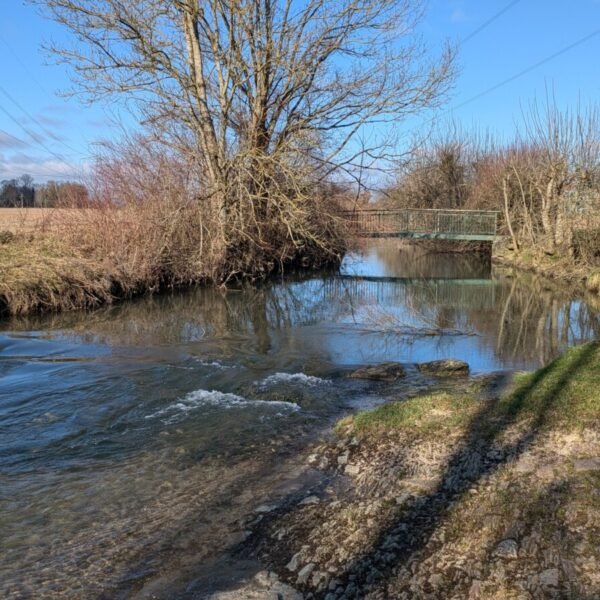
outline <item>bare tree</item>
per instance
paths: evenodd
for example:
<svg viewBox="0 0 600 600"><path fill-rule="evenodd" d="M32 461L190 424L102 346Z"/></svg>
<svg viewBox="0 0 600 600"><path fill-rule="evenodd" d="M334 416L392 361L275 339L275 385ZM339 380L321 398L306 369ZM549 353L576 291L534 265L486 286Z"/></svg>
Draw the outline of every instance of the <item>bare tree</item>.
<svg viewBox="0 0 600 600"><path fill-rule="evenodd" d="M584 208L580 206L582 198L592 186L600 165L600 117L597 107L593 105L586 111L578 108L575 112L559 110L553 98L548 98L545 105L541 108L534 102L525 121L525 134L532 150L529 154L528 176L538 194L540 205L540 216L548 251L554 252L557 247L569 248L571 244L573 219L579 209Z"/></svg>
<svg viewBox="0 0 600 600"><path fill-rule="evenodd" d="M428 61L424 48L413 32L423 13L420 0L149 0L31 0L48 8L53 18L73 32L77 40L73 48L53 47L59 58L73 65L78 86L90 100L117 93L133 96L148 121L167 125L175 140L191 138L204 172L209 193L218 197L222 209L230 194L232 175L244 163L256 174L257 162L264 162L259 173L275 159L278 165L310 164L309 174L321 179L339 168L351 172L367 154L372 162L390 154L379 128L438 103L452 81L452 51L448 48L434 61ZM357 135L364 135L368 124L371 143L356 145ZM254 180L250 187L263 188L263 180Z"/></svg>

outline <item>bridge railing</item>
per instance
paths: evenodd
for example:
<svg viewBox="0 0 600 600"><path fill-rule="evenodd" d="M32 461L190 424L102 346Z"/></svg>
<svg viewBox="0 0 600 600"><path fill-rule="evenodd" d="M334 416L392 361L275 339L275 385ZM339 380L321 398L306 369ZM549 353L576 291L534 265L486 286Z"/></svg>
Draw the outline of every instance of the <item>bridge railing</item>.
<svg viewBox="0 0 600 600"><path fill-rule="evenodd" d="M492 238L496 236L498 213L494 211L458 210L435 209L363 209L352 211L343 211L341 216L346 219L350 227L356 235L365 236L450 237L457 239L484 238Z"/></svg>

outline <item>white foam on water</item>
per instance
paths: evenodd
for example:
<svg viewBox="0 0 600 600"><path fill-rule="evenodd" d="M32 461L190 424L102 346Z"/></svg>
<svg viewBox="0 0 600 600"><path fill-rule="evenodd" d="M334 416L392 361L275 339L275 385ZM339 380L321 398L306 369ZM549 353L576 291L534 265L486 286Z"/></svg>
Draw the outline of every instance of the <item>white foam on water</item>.
<svg viewBox="0 0 600 600"><path fill-rule="evenodd" d="M196 359L198 364L202 366L208 367L212 367L220 369L232 369L237 367L234 365L227 365L223 364L219 361L213 360Z"/></svg>
<svg viewBox="0 0 600 600"><path fill-rule="evenodd" d="M329 381L315 376L307 375L303 373L276 373L269 376L262 380L261 385L264 386L271 385L277 383L299 383L311 386L330 382Z"/></svg>
<svg viewBox="0 0 600 600"><path fill-rule="evenodd" d="M276 416L280 416L301 410L297 403L282 401L270 401L249 399L230 393L226 393L213 390L212 391L200 389L189 393L183 398L169 405L150 415L146 416L147 419L161 417L168 417L163 421L167 424L177 422L185 418L188 413L202 406L209 406L218 407L227 410L235 408L239 408L255 406L277 409Z"/></svg>

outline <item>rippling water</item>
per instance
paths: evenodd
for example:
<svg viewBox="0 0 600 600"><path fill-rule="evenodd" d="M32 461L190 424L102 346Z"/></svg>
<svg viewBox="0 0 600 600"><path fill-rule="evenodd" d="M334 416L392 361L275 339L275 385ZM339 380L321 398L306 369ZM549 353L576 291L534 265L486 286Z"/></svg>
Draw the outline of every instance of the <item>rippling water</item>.
<svg viewBox="0 0 600 600"><path fill-rule="evenodd" d="M386 360L415 361L452 357L467 360L475 372L538 367L569 345L599 335L599 314L568 291L533 277L492 270L485 261L453 255L435 256L382 241L347 259L338 274L228 291L199 289L135 301L89 313L78 313L3 322L0 332L0 597L130 597L146 580L180 574L185 579L239 537L243 513L268 497L272 488L294 481L296 450L324 426L345 411L372 405L430 383L413 370L409 380L393 385L372 385L343 377L352 366Z"/></svg>

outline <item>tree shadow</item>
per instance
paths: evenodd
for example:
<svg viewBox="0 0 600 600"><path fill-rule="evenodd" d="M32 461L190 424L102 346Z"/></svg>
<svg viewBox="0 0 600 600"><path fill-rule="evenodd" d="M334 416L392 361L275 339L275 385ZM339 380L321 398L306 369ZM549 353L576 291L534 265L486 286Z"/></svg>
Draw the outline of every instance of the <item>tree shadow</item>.
<svg viewBox="0 0 600 600"><path fill-rule="evenodd" d="M554 407L559 392L593 361L599 344L589 344L576 354L566 369L547 387L547 379L557 367L554 363L537 372L501 401L498 390L505 385L498 378L491 380L483 391L483 405L470 422L462 444L448 459L438 485L378 533L375 541L367 551L354 556L342 571L335 574L345 591L343 597L359 599L376 590L381 591L394 576L398 568L418 558L454 504L466 495L472 487L518 457L530 446L546 423L548 414ZM327 474L319 481L282 497L277 509L260 517L260 523L249 523L253 533L248 539L221 549L220 554L226 563L222 573L218 556L213 564L206 560L187 570L191 578L170 590L171 597L196 599L210 597L210 591L235 593L241 583L250 579L265 566L253 561L257 549L280 522L299 508L308 491L317 495L324 495L325 488L332 482ZM500 438L514 425L521 421L524 414L529 409L531 397L541 390L542 394L537 396L536 405L540 407L528 420L528 425L507 443ZM144 567L144 560L129 569L117 587L115 597L128 597L133 590L139 590L141 581L128 581L128 575L134 575ZM543 496L532 498L524 521L533 523L539 515ZM220 505L233 491L229 488L211 503ZM176 542L177 533L164 539L164 550ZM324 597L330 592L310 590L314 599ZM500 444L503 455L498 459L493 451ZM591 600L594 596L577 595L584 600ZM279 557L284 565L290 557ZM159 551L153 558L158 558L164 553ZM394 539L394 546L389 545L390 538ZM384 593L383 598L395 598ZM108 598L104 593L96 598Z"/></svg>
<svg viewBox="0 0 600 600"><path fill-rule="evenodd" d="M508 444L504 444L502 458L494 458L493 448L510 426L519 420L533 394L541 389L542 384L556 367L554 363L539 371L525 385L513 391L508 402L499 413L500 399L488 400L471 421L464 439L464 444L451 455L438 485L379 534L369 550L354 557L341 574L336 575L346 589L344 598L362 598L370 590L383 587L397 567L408 562L423 550L452 505L464 497L477 482L491 475L509 461L514 461L529 447L546 421L548 414L553 407L560 391L584 369L589 365L597 348L597 344L590 344L577 353L569 366L559 378L544 390L537 404L541 407L534 414L526 429ZM395 548L391 550L388 543L391 537L395 540Z"/></svg>

